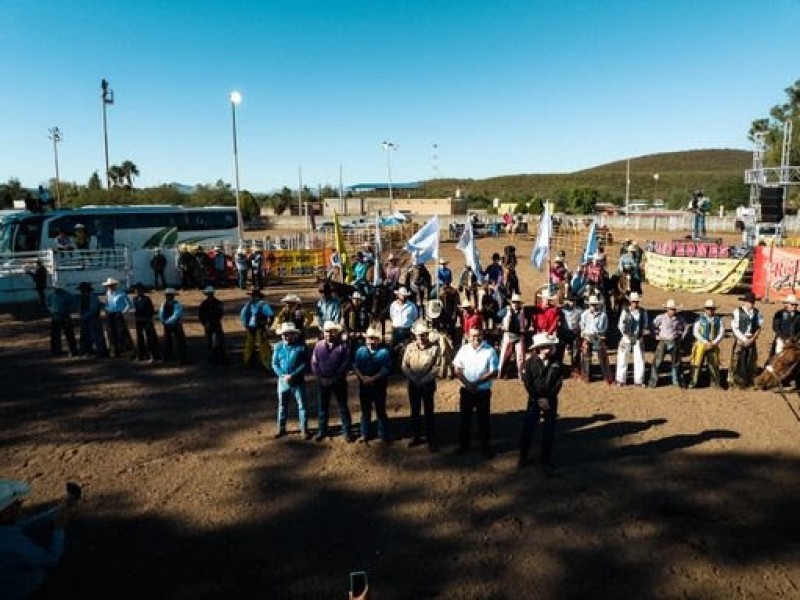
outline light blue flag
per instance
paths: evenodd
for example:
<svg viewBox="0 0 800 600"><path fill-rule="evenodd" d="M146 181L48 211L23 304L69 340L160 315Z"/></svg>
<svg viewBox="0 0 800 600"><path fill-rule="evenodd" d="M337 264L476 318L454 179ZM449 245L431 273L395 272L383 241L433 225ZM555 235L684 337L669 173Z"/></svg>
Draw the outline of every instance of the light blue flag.
<svg viewBox="0 0 800 600"><path fill-rule="evenodd" d="M474 274L480 279L481 275L480 254L476 244L471 219L468 217L463 231L457 244L456 248L464 254L466 264L471 267Z"/></svg>
<svg viewBox="0 0 800 600"><path fill-rule="evenodd" d="M373 285L375 286L379 285L381 276L381 265L382 243L380 231L380 217L376 215L375 226L374 258L375 260L373 268Z"/></svg>
<svg viewBox="0 0 800 600"><path fill-rule="evenodd" d="M589 232L587 241L584 253L582 262L585 263L592 259L592 257L597 251L598 246L597 242L596 229L596 218L592 224Z"/></svg>
<svg viewBox="0 0 800 600"><path fill-rule="evenodd" d="M550 239L552 235L552 219L549 208L549 203L545 203L544 208L539 227L538 235L531 254L531 261L537 269L542 269L545 259L549 254Z"/></svg>
<svg viewBox="0 0 800 600"><path fill-rule="evenodd" d="M439 226L438 215L434 215L406 244L404 249L412 255L416 264L438 260L439 234Z"/></svg>

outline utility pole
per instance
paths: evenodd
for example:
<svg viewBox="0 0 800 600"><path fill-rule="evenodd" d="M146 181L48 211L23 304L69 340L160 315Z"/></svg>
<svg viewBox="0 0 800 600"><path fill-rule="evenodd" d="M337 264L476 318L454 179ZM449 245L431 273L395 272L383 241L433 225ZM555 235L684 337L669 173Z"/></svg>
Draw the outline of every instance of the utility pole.
<svg viewBox="0 0 800 600"><path fill-rule="evenodd" d="M60 186L59 165L57 144L62 140L62 134L57 126L49 129L49 137L53 143L54 160L55 168L56 190L56 204L54 208L60 208L61 206Z"/></svg>
<svg viewBox="0 0 800 600"><path fill-rule="evenodd" d="M104 152L105 160L105 169L107 190L110 190L109 159L107 123L107 106L114 103L114 95L113 90L110 89L107 80L103 79L101 81L101 89L102 91L101 98L103 113Z"/></svg>

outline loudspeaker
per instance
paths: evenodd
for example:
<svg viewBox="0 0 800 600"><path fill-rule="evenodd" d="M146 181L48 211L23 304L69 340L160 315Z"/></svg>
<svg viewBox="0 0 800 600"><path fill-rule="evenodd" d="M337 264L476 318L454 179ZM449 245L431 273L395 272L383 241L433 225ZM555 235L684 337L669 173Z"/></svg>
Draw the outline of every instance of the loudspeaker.
<svg viewBox="0 0 800 600"><path fill-rule="evenodd" d="M759 199L761 210L761 221L768 223L778 223L782 221L784 216L783 207L783 199L784 189L781 187L761 187L759 195Z"/></svg>

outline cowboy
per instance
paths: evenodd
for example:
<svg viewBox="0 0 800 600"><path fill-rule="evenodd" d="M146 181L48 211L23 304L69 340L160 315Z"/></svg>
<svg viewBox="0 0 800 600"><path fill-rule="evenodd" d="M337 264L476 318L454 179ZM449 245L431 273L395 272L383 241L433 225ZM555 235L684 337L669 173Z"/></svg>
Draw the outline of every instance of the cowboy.
<svg viewBox="0 0 800 600"><path fill-rule="evenodd" d="M249 258L249 262L251 267L251 278L253 287L259 289L263 286L264 255L260 248L254 247Z"/></svg>
<svg viewBox="0 0 800 600"><path fill-rule="evenodd" d="M354 284L363 283L367 282L367 274L369 265L365 259L362 251L357 251L353 260L351 271L352 280Z"/></svg>
<svg viewBox="0 0 800 600"><path fill-rule="evenodd" d="M193 252L195 263L194 267L195 275L195 285L198 289L206 286L211 270L213 273L213 262L210 256L204 251L203 246L198 245Z"/></svg>
<svg viewBox="0 0 800 600"><path fill-rule="evenodd" d="M439 258L439 267L437 271L437 278L440 286L444 286L451 285L453 281L453 274L450 268L448 267L449 261L443 258Z"/></svg>
<svg viewBox="0 0 800 600"><path fill-rule="evenodd" d="M393 254L389 254L385 268L385 284L393 290L398 288L401 271L399 264L399 259Z"/></svg>
<svg viewBox="0 0 800 600"><path fill-rule="evenodd" d="M391 304L389 310L389 315L392 326L392 333L391 344L394 349L406 342L410 335L412 325L416 322L419 317L419 312L415 304L411 303L408 298L411 294L404 286L395 291L396 298Z"/></svg>
<svg viewBox="0 0 800 600"><path fill-rule="evenodd" d="M243 358L245 367L250 368L252 364L252 359L255 349L258 348L262 365L268 370L271 365L271 346L268 341L267 329L271 326L274 320L274 313L270 305L263 301L264 296L260 289L254 288L250 294L250 299L242 308L240 312L240 320L246 331L244 354Z"/></svg>
<svg viewBox="0 0 800 600"><path fill-rule="evenodd" d="M155 247L153 250L153 255L150 261L150 266L154 274L154 289L161 289L166 288L165 270L167 264L167 260L159 247Z"/></svg>
<svg viewBox="0 0 800 600"><path fill-rule="evenodd" d="M798 312L798 306L800 302L794 294L789 294L784 301L784 308L776 312L773 318L772 324L772 328L775 335L770 353L770 358L774 355L780 354L787 341L800 339L800 312Z"/></svg>
<svg viewBox="0 0 800 600"><path fill-rule="evenodd" d="M297 406L301 435L308 441L312 436L308 428L306 405L306 397L305 374L308 369L308 354L305 342L300 339L300 331L292 321L283 321L277 330L277 334L281 337L281 341L276 344L272 358L272 367L277 379L278 410L277 415L277 431L274 437L278 439L287 435L286 425L290 399L294 398Z"/></svg>
<svg viewBox="0 0 800 600"><path fill-rule="evenodd" d="M549 275L551 291L554 292L558 290L563 290L566 284L569 274L569 273L565 264L565 259L561 256L556 256L550 269Z"/></svg>
<svg viewBox="0 0 800 600"><path fill-rule="evenodd" d="M735 338L731 353L731 359L729 373L729 383L743 389L750 386L753 382L757 361L757 351L756 342L762 330L763 318L759 310L755 307L756 297L752 292L748 292L738 299L742 305L734 311L731 323L731 328Z"/></svg>
<svg viewBox="0 0 800 600"><path fill-rule="evenodd" d="M129 354L131 358L135 355L135 349L125 321L125 314L132 309L132 303L127 293L118 290L119 281L110 277L102 284L106 291L105 312L106 310L109 342L115 358Z"/></svg>
<svg viewBox="0 0 800 600"><path fill-rule="evenodd" d="M162 324L164 338L163 342L162 359L166 361L172 360L183 365L186 361L186 338L182 322L183 312L183 306L175 297L179 294L174 288L165 288L165 299L159 310L159 319Z"/></svg>
<svg viewBox="0 0 800 600"><path fill-rule="evenodd" d="M71 313L76 310L77 300L75 296L66 290L61 283L55 282L52 286L52 290L47 299L48 308L51 314L50 337L50 348L52 356L62 356L61 337L63 331L69 350L69 357L77 356L78 352Z"/></svg>
<svg viewBox="0 0 800 600"><path fill-rule="evenodd" d="M213 365L226 365L228 362L225 350L224 333L222 325L222 321L224 314L224 303L215 296L215 288L209 285L203 291L205 298L199 307L198 312L199 320L203 327L209 353L208 358L208 362Z"/></svg>
<svg viewBox="0 0 800 600"><path fill-rule="evenodd" d="M95 355L100 358L108 358L108 352L100 316L101 306L99 299L93 292L93 288L89 282L81 282L78 287L79 295L79 311L81 326L80 331L79 354L88 356Z"/></svg>
<svg viewBox="0 0 800 600"><path fill-rule="evenodd" d="M495 252L492 256L492 262L485 270L485 279L494 284L502 283L503 275L503 267L501 263L501 257L499 253Z"/></svg>
<svg viewBox="0 0 800 600"><path fill-rule="evenodd" d="M425 414L424 421L425 437L430 451L434 452L438 448L435 435L435 415L434 398L436 390L436 382L437 368L440 361L440 349L438 345L431 343L429 327L422 321L417 321L411 330L416 339L406 347L402 362L402 371L408 381L408 396L410 405L412 438L409 443L409 448L423 444L420 419L423 408Z"/></svg>
<svg viewBox="0 0 800 600"><path fill-rule="evenodd" d="M493 329L499 321L499 315L501 307L500 298L497 284L493 284L490 280L486 279L483 283L483 288L480 294L480 312L486 328Z"/></svg>
<svg viewBox="0 0 800 600"><path fill-rule="evenodd" d="M558 396L562 386L561 368L555 356L559 341L557 337L544 333L537 333L530 348L534 352L524 363L521 374L521 378L528 395L527 406L521 438L518 468L523 468L528 464L530 447L539 419L543 417L544 425L542 441L541 464L547 475L552 473L552 457L558 407Z"/></svg>
<svg viewBox="0 0 800 600"><path fill-rule="evenodd" d="M53 249L60 252L65 252L70 251L74 249L74 245L72 240L69 235L65 232L60 230L55 230L54 245Z"/></svg>
<svg viewBox="0 0 800 600"><path fill-rule="evenodd" d="M65 527L71 518L77 497L70 495L56 507L22 519L22 504L32 488L26 482L5 479L0 481L0 589L4 600L24 600L33 596L43 583L48 574L59 562L64 551Z"/></svg>
<svg viewBox="0 0 800 600"><path fill-rule="evenodd" d="M581 315L580 328L582 341L581 354L581 371L580 376L583 381L587 383L591 382L591 364L593 351L597 353L603 379L610 386L613 382L611 377L607 353L607 347L605 338L608 326L607 312L600 310L599 297L592 295L588 301L589 306Z"/></svg>
<svg viewBox="0 0 800 600"><path fill-rule="evenodd" d="M468 332L469 342L460 348L453 362L456 369L456 375L462 384L459 401L459 453L467 452L470 445L472 412L477 414L479 436L481 451L485 458L493 458L493 453L490 443L490 410L492 381L497 375L499 363L498 355L494 348L484 341L482 332L477 329L472 329Z"/></svg>
<svg viewBox="0 0 800 600"><path fill-rule="evenodd" d="M275 319L275 324L278 326L285 322L291 322L298 330L298 337L304 344L306 340L304 330L313 323L314 318L311 312L302 309L302 300L297 294L287 294L281 301L284 305L278 313Z"/></svg>
<svg viewBox="0 0 800 600"><path fill-rule="evenodd" d="M316 314L321 338L324 337L322 329L324 323L330 321L336 323L341 323L341 303L339 299L333 295L332 288L328 282L325 282L318 287L318 292L321 296L317 302L316 307Z"/></svg>
<svg viewBox="0 0 800 600"><path fill-rule="evenodd" d="M459 276L458 285L458 291L465 293L466 300L477 302L477 293L479 282L479 278L470 265L466 265Z"/></svg>
<svg viewBox="0 0 800 600"><path fill-rule="evenodd" d="M653 388L657 387L659 376L658 372L665 354L670 354L672 364L671 368L672 384L676 386L683 386L682 360L682 352L681 343L688 331L685 320L677 312L677 305L674 299L668 299L665 304L666 312L659 315L653 320L652 328L656 338L657 344L652 363L649 387Z"/></svg>
<svg viewBox="0 0 800 600"><path fill-rule="evenodd" d="M503 278L503 283L497 287L505 298L516 293L517 294L521 294L519 278L516 269L516 263L515 260L508 263L505 267Z"/></svg>
<svg viewBox="0 0 800 600"><path fill-rule="evenodd" d="M153 321L157 312L151 299L146 293L146 286L139 281L134 287L136 294L132 301L135 323L137 346L137 359L141 361L148 360L152 363L160 359L159 344Z"/></svg>
<svg viewBox="0 0 800 600"><path fill-rule="evenodd" d="M462 343L465 344L469 342L469 338L468 334L471 329L476 329L483 331L485 325L482 315L476 311L474 306L466 297L461 303L460 307L461 309L460 315L462 334Z"/></svg>
<svg viewBox="0 0 800 600"><path fill-rule="evenodd" d="M633 373L634 385L644 388L645 366L644 357L643 338L649 326L649 321L647 311L640 307L641 297L637 292L632 292L627 296L628 304L621 311L618 323L618 327L621 337L617 351L616 368L616 383L620 388L626 384L627 365L629 352L633 357Z"/></svg>
<svg viewBox="0 0 800 600"><path fill-rule="evenodd" d="M713 299L707 299L704 304L704 313L694 322L693 329L694 344L692 348L690 361L691 369L689 388L696 388L698 384L699 373L703 363L707 362L710 379L713 386L718 388L722 387L721 382L719 365L720 347L725 331L724 324L722 318L716 314L716 306Z"/></svg>
<svg viewBox="0 0 800 600"><path fill-rule="evenodd" d="M371 321L371 314L364 302L365 298L360 292L354 291L351 296L351 302L346 305L343 310L343 320L345 329L348 335L348 340L359 345L364 342L364 334L369 326Z"/></svg>
<svg viewBox="0 0 800 600"><path fill-rule="evenodd" d="M540 299L540 305L533 308L532 323L535 333L547 333L551 335L555 335L560 327L561 312L555 304L557 296L550 293L546 289L541 292Z"/></svg>
<svg viewBox="0 0 800 600"><path fill-rule="evenodd" d="M186 245L183 244L179 246L179 250L176 256L176 266L181 275L181 286L184 290L196 286L195 271L196 261Z"/></svg>
<svg viewBox="0 0 800 600"><path fill-rule="evenodd" d="M89 250L90 246L90 238L84 225L80 223L75 225L75 248L79 250Z"/></svg>
<svg viewBox="0 0 800 600"><path fill-rule="evenodd" d="M338 323L332 321L328 321L323 324L324 338L317 342L313 350L311 362L311 370L318 379L319 383L319 399L318 432L314 439L318 442L322 442L327 435L330 401L332 394L336 400L342 425L342 431L346 441L351 444L356 439L351 430L352 421L348 405L348 388L346 376L350 366L349 352L348 347L341 339L342 326Z"/></svg>
<svg viewBox="0 0 800 600"><path fill-rule="evenodd" d="M571 370L575 370L576 366L580 365L580 322L582 314L582 310L577 306L575 297L568 295L564 300L563 304L559 309L561 313L560 324L558 335L560 342L557 348L556 355L557 362L563 364L563 357L569 349L570 363Z"/></svg>
<svg viewBox="0 0 800 600"><path fill-rule="evenodd" d="M247 283L247 274L251 267L249 259L243 246L239 246L234 257L234 263L237 273L237 287L242 290L246 289Z"/></svg>
<svg viewBox="0 0 800 600"><path fill-rule="evenodd" d="M222 247L216 246L213 250L213 255L211 259L215 275L215 282L218 287L226 287L227 283L227 258Z"/></svg>
<svg viewBox="0 0 800 600"><path fill-rule="evenodd" d="M384 442L389 442L390 438L388 426L389 422L386 410L387 384L389 376L392 370L392 358L389 349L379 343L382 337L381 332L370 326L365 332L365 344L356 350L353 365L353 370L359 381L359 400L361 412L361 421L360 426L361 436L359 441L366 444L371 438L371 418L373 405L377 418L377 436Z"/></svg>
<svg viewBox="0 0 800 600"><path fill-rule="evenodd" d="M522 367L525 360L526 338L530 324L522 303L522 297L518 294L512 294L510 305L507 309L501 325L503 331L498 372L498 378L502 378L505 364L511 358L512 352L515 353L518 379L522 377Z"/></svg>
<svg viewBox="0 0 800 600"><path fill-rule="evenodd" d="M635 247L633 244L624 247L623 252L620 258L618 268L620 274L627 275L630 279L630 290L641 294L641 276L638 262L634 253Z"/></svg>

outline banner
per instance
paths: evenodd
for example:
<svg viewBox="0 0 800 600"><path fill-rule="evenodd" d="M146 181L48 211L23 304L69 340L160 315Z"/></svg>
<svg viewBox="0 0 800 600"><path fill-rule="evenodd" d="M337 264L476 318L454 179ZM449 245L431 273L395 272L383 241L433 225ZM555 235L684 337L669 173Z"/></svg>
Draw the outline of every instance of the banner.
<svg viewBox="0 0 800 600"><path fill-rule="evenodd" d="M757 246L755 250L752 287L753 292L758 298L776 301L782 300L789 294L796 293L800 288L800 248Z"/></svg>
<svg viewBox="0 0 800 600"><path fill-rule="evenodd" d="M592 223L588 236L582 259L582 264L592 260L593 255L597 252L598 244L596 233L597 220L595 219Z"/></svg>
<svg viewBox="0 0 800 600"><path fill-rule="evenodd" d="M645 252L646 270L647 281L654 286L667 290L677 290L695 293L727 293L740 283L749 265L749 257L738 259L719 259L678 257L660 255L653 252Z"/></svg>
<svg viewBox="0 0 800 600"><path fill-rule="evenodd" d="M545 203L543 213L540 222L538 234L536 241L532 250L531 261L537 269L542 269L544 260L549 254L550 239L552 236L552 219L549 204Z"/></svg>
<svg viewBox="0 0 800 600"><path fill-rule="evenodd" d="M439 226L438 215L434 215L430 220L409 239L404 248L407 251L411 254L416 263L424 263L432 260L436 261L438 258L439 234Z"/></svg>
<svg viewBox="0 0 800 600"><path fill-rule="evenodd" d="M264 268L268 277L282 278L301 277L324 277L326 268L333 250L329 248L322 249L284 250L269 250L264 253Z"/></svg>
<svg viewBox="0 0 800 600"><path fill-rule="evenodd" d="M474 274L480 279L482 271L480 265L480 254L476 244L471 220L468 216L464 229L456 246L464 255L466 265L470 266Z"/></svg>

